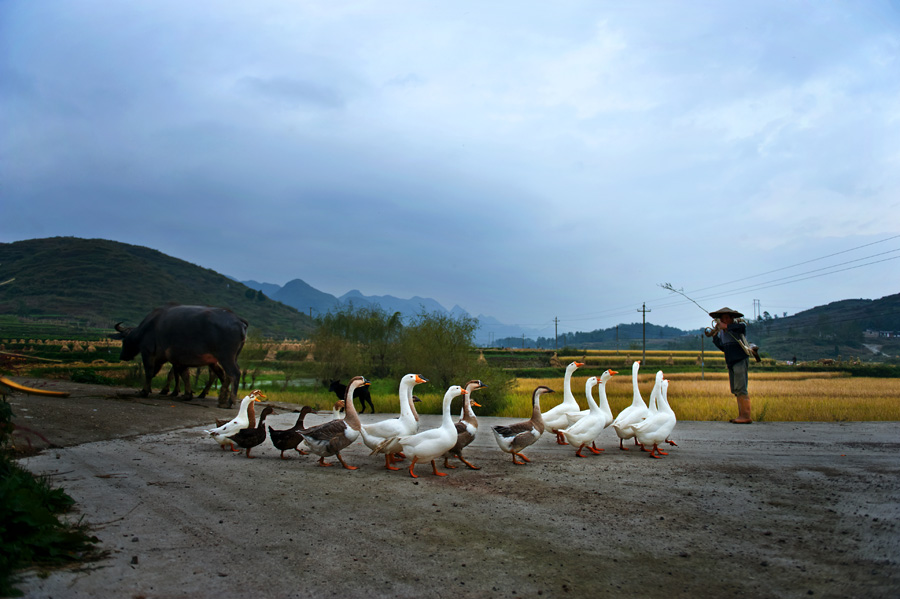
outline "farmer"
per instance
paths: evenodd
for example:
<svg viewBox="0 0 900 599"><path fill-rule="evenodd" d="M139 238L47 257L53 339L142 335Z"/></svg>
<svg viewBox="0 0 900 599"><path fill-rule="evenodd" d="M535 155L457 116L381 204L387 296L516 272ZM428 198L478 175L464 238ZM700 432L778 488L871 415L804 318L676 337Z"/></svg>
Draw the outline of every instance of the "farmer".
<svg viewBox="0 0 900 599"><path fill-rule="evenodd" d="M713 343L724 353L729 373L729 379L731 391L735 396L738 404L738 417L730 420L731 423L746 424L752 423L750 400L748 392L748 382L749 356L742 346L741 341L746 333L746 324L735 320L744 316L741 313L726 307L708 314L717 321L712 336Z"/></svg>

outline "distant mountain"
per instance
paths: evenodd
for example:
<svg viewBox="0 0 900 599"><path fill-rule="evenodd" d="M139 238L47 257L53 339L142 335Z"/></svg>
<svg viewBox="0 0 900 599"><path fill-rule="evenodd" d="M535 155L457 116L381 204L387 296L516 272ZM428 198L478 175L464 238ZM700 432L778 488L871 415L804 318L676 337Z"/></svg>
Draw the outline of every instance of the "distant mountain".
<svg viewBox="0 0 900 599"><path fill-rule="evenodd" d="M308 316L284 304L267 299L265 295L223 275L145 247L106 240L69 237L55 237L0 244L0 279L13 281L0 286L0 314L33 320L50 320L73 326L112 330L114 324L122 320L127 326L136 326L152 309L170 303L209 305L229 308L250 322L250 334L301 338L309 335L314 326Z"/></svg>
<svg viewBox="0 0 900 599"><path fill-rule="evenodd" d="M270 298L274 299L275 295L281 288L280 286L268 283L260 283L250 280L252 281L244 281L243 284L250 288L260 291Z"/></svg>
<svg viewBox="0 0 900 599"><path fill-rule="evenodd" d="M406 299L388 295L365 296L360 290L354 289L338 297L316 289L300 279L294 279L282 287L269 283L262 283L251 280L241 282L249 287L262 291L269 297L307 313L311 310L314 317L351 304L357 308L376 306L389 313L400 312L404 319L408 320L423 312L447 315L457 318L473 316L457 304L449 311L435 299L416 296ZM485 345L503 337L537 336L538 331L504 323L491 316L478 315L479 328L476 332L475 341L477 345Z"/></svg>
<svg viewBox="0 0 900 599"><path fill-rule="evenodd" d="M399 312L405 317L411 317L424 311L430 313L450 314L450 312L434 299L415 296L408 299L403 299L388 295L380 296L365 296L357 290L352 290L339 298L342 303L364 301L374 305L378 305L388 313Z"/></svg>
<svg viewBox="0 0 900 599"><path fill-rule="evenodd" d="M523 336L527 339L537 339L541 333L539 330L527 328L516 325L511 325L505 324L493 317L479 314L478 319L480 327L475 341L480 345L498 344L503 338L509 341L501 344L504 346L514 346L519 347L518 343L512 343L513 339L519 343Z"/></svg>
<svg viewBox="0 0 900 599"><path fill-rule="evenodd" d="M328 312L339 305L339 301L333 295L317 290L300 279L295 279L290 281L273 294L272 298L305 313L310 314L314 317Z"/></svg>
<svg viewBox="0 0 900 599"><path fill-rule="evenodd" d="M406 318L410 318L424 311L428 313L452 314L434 299L415 296L406 300L389 295L379 296L367 296L358 290L352 290L339 297L316 289L300 279L294 279L282 287L272 284L253 281L242 281L249 287L262 291L271 298L308 313L311 307L314 316L351 304L357 307L378 306L388 313L399 312ZM455 314L469 314L461 308L454 306Z"/></svg>

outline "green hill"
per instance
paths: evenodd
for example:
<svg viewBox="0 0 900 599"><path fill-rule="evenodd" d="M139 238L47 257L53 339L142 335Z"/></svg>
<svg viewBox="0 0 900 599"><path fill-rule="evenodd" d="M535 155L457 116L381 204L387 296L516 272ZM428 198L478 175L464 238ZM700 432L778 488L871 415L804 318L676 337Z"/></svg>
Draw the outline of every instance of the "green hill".
<svg viewBox="0 0 900 599"><path fill-rule="evenodd" d="M313 330L313 322L308 316L223 275L145 247L105 240L58 237L0 244L0 337L25 336L15 331L17 323L30 331L55 326L75 332L111 332L115 323L122 321L128 326L137 325L153 308L170 303L208 305L228 308L250 322L250 334L276 338L305 338Z"/></svg>
<svg viewBox="0 0 900 599"><path fill-rule="evenodd" d="M764 313L764 318L752 321L748 329L748 338L762 347L764 352L779 359L789 360L795 357L801 361L823 358L838 359L858 358L864 361L897 361L900 350L900 309L900 293L874 300L864 299L841 300L781 318ZM878 333L893 333L891 337L881 337Z"/></svg>

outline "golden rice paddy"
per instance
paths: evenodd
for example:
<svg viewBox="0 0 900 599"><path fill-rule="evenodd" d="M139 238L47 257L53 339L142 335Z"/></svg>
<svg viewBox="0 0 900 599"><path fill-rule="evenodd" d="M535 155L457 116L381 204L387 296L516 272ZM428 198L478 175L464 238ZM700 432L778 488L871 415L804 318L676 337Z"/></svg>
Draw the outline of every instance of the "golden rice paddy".
<svg viewBox="0 0 900 599"><path fill-rule="evenodd" d="M900 383L897 379L854 377L838 372L814 373L764 373L754 374L751 369L749 388L753 420L760 421L900 421ZM666 377L669 381L668 400L679 419L697 421L725 421L737 415L736 399L730 393L727 373L706 374L701 378L700 373L674 373ZM531 393L536 386L544 384L558 393L542 397L542 409L547 410L562 401L563 377L552 379L518 379L511 405L497 416L527 417L530 413ZM621 371L607 383L607 395L612 413L616 414L633 402L632 376ZM584 386L588 376L572 377L572 391L582 408L587 408ZM639 375L638 387L645 402L649 399L655 377L654 373Z"/></svg>

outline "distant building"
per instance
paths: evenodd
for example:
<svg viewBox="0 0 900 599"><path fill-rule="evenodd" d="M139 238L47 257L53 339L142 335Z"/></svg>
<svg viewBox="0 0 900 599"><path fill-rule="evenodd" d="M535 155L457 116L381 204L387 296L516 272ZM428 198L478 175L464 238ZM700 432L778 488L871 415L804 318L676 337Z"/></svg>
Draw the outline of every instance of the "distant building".
<svg viewBox="0 0 900 599"><path fill-rule="evenodd" d="M868 329L863 332L863 337L871 339L880 338L895 338L900 337L900 332L894 331L877 331Z"/></svg>

